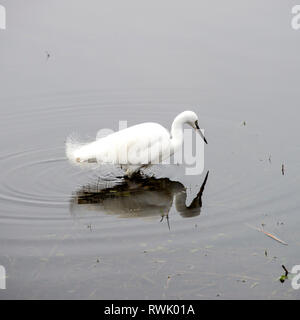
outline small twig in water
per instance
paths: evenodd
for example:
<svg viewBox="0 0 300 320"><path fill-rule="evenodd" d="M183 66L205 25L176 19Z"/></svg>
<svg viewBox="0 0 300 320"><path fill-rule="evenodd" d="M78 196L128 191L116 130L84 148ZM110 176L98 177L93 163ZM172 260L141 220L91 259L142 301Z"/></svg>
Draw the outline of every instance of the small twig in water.
<svg viewBox="0 0 300 320"><path fill-rule="evenodd" d="M281 243L281 244L288 245L287 243L277 237L270 233L263 230L264 229L257 228L247 224L248 226L257 230L264 233L264 234L273 239Z"/></svg>
<svg viewBox="0 0 300 320"><path fill-rule="evenodd" d="M279 280L283 283L287 278L288 280L288 275L289 273L285 266L283 264L282 266L283 270L284 268L285 274L281 276Z"/></svg>
<svg viewBox="0 0 300 320"><path fill-rule="evenodd" d="M285 245L289 245L287 243L280 239L270 233L267 232L263 230L260 231L262 232L273 239Z"/></svg>

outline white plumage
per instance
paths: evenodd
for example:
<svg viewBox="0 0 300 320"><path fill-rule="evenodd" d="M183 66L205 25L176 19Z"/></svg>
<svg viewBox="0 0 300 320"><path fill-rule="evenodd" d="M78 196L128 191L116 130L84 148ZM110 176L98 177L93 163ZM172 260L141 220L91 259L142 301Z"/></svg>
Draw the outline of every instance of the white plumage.
<svg viewBox="0 0 300 320"><path fill-rule="evenodd" d="M82 164L91 163L120 165L126 169L126 175L130 176L141 168L148 165L160 163L164 160L168 158L180 148L183 142L183 127L185 123L188 124L198 131L206 143L206 141L198 125L198 117L193 111L186 111L181 113L174 119L171 130L171 133L161 125L156 123L144 123L133 126L108 135L108 136L98 139L93 142L82 145L68 139L66 145L66 152L67 156L72 162Z"/></svg>

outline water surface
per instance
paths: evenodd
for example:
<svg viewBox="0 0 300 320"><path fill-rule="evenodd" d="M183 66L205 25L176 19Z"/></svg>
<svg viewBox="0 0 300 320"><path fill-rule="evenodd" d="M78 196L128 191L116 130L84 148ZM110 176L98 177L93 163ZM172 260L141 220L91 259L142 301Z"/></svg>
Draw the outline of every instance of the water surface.
<svg viewBox="0 0 300 320"><path fill-rule="evenodd" d="M0 134L1 138L0 161L0 264L6 267L8 289L0 291L0 299L152 299L299 299L299 291L293 290L289 281L279 283L283 263L288 269L300 263L299 208L299 107L299 35L287 23L292 2L274 5L272 1L249 1L245 6L233 0L219 6L208 1L191 1L185 6L179 1L168 1L165 6L156 1L146 5L136 1L114 4L103 1L63 1L47 1L39 5L36 1L12 2L2 0L9 14L8 29L0 33ZM76 132L87 140L94 139L100 128L118 129L119 120L127 120L129 125L150 121L158 122L169 129L177 113L192 108L199 116L200 126L205 129L208 144L205 148L205 167L202 175L185 176L184 166L156 166L147 170L152 178L129 181L118 178L111 170L82 170L70 164L65 157L64 144L69 133ZM283 245L251 227L262 227L289 244ZM51 54L48 61L45 50Z"/></svg>

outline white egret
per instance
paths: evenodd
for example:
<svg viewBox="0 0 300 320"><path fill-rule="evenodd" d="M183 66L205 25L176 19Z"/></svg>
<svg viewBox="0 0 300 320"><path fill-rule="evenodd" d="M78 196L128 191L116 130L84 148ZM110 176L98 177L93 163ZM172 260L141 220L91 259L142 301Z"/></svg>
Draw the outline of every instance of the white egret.
<svg viewBox="0 0 300 320"><path fill-rule="evenodd" d="M198 132L206 143L207 142L198 124L198 116L192 111L184 111L177 116L174 120L170 132L158 123L144 123L133 126L108 135L102 138L97 139L93 142L82 145L68 139L66 145L66 152L68 159L77 164L92 163L121 165L121 167L126 169L126 175L130 177L134 173L138 171L143 167L159 163L173 155L183 145L183 130L184 124L188 124Z"/></svg>

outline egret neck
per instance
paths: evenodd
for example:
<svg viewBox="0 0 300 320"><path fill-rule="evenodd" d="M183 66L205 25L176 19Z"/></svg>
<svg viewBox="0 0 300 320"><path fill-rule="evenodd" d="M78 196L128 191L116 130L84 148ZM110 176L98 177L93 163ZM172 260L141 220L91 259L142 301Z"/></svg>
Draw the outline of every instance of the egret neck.
<svg viewBox="0 0 300 320"><path fill-rule="evenodd" d="M184 124L189 122L189 118L186 116L185 112L182 112L175 118L172 124L171 131L171 145L174 152L179 148L180 148L183 143L183 128Z"/></svg>

